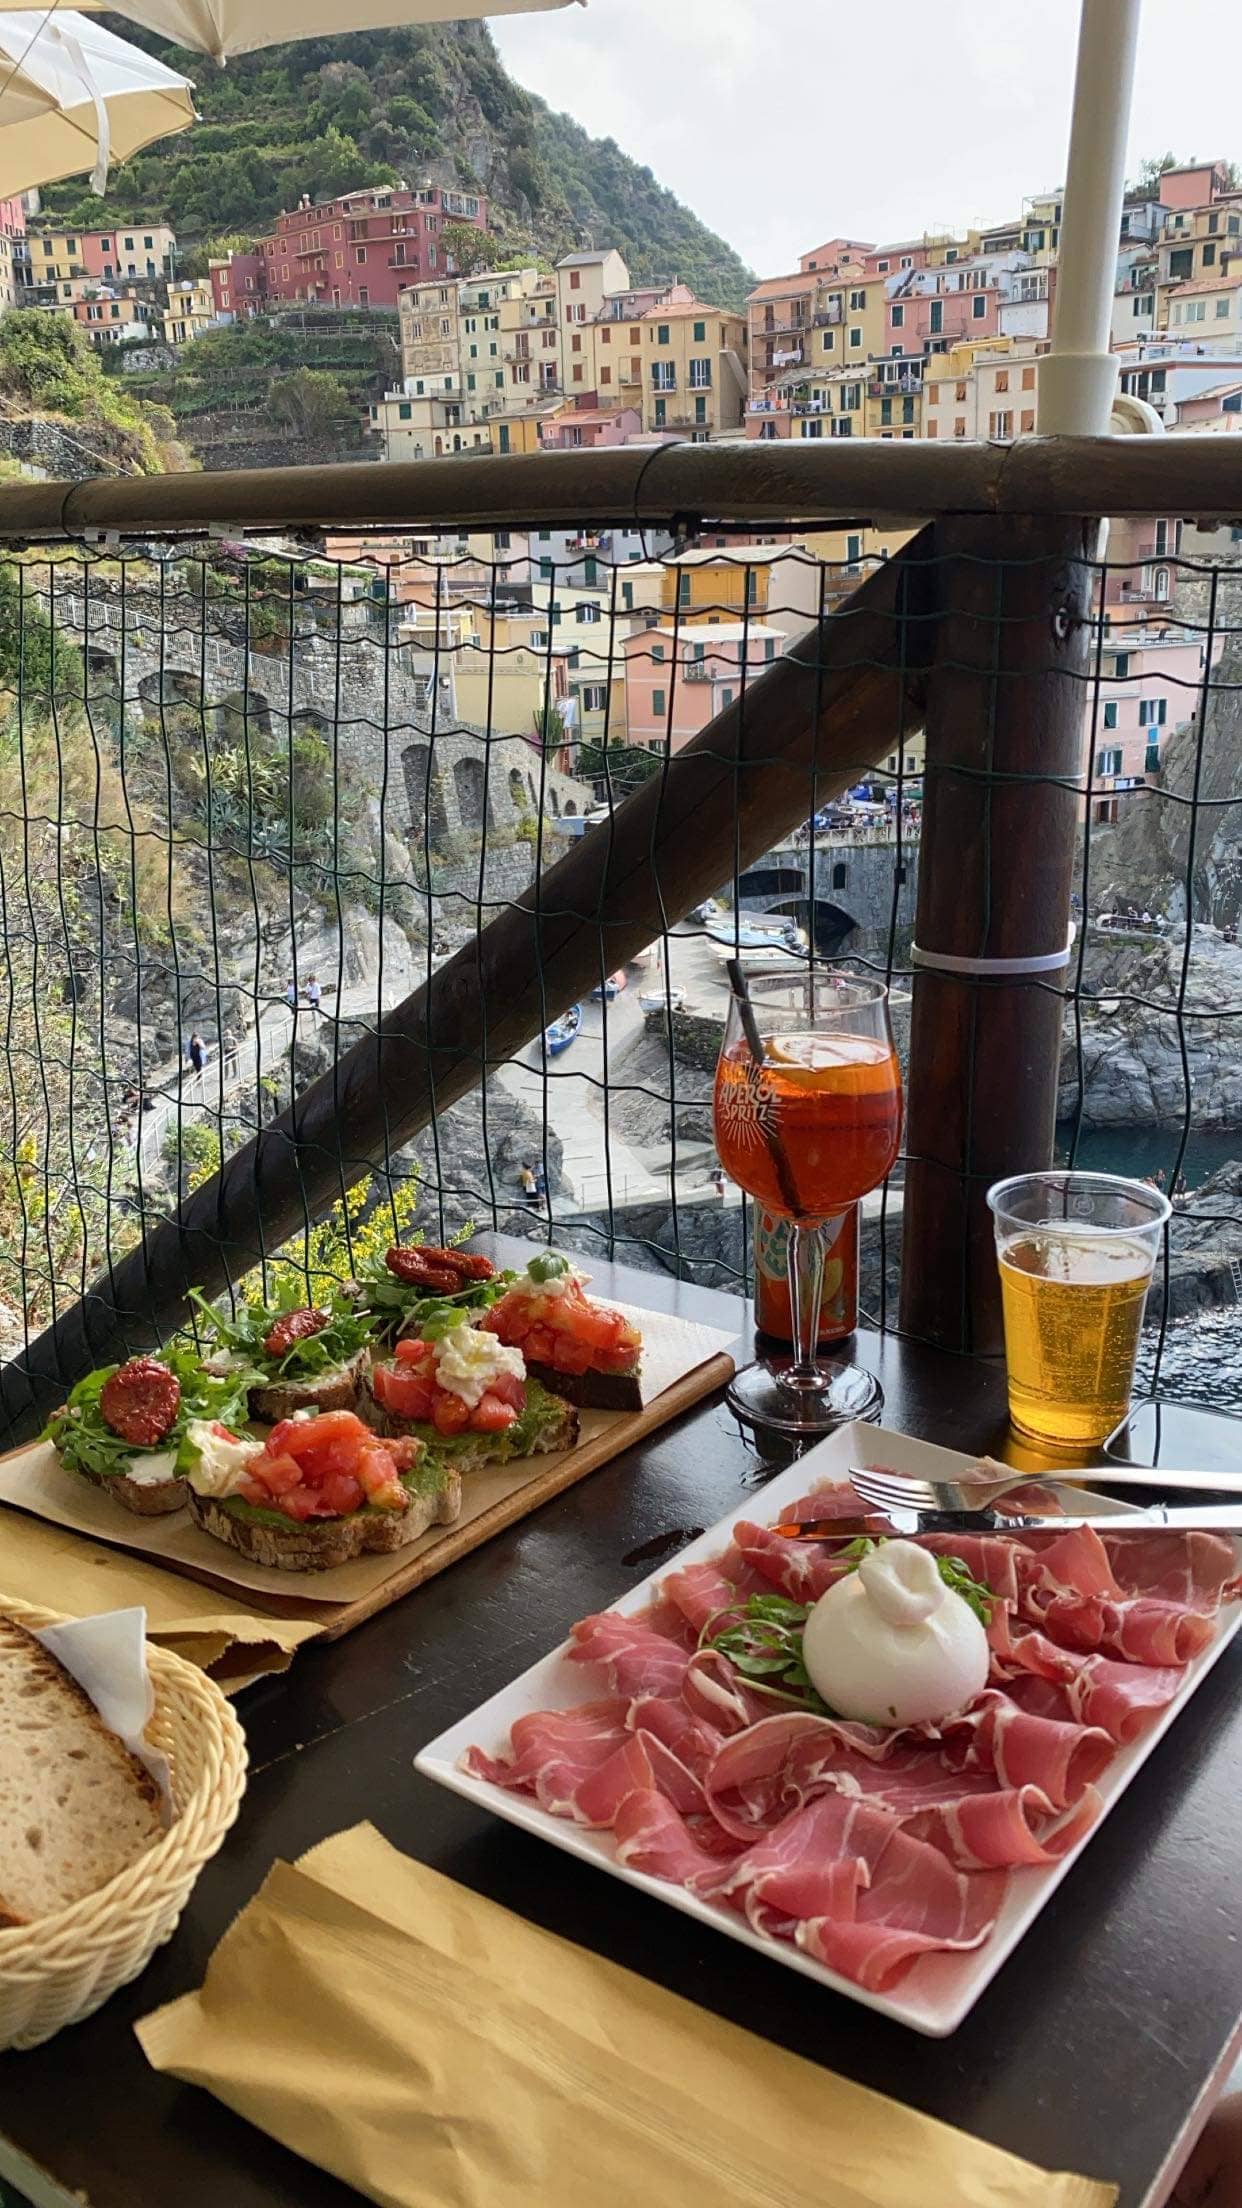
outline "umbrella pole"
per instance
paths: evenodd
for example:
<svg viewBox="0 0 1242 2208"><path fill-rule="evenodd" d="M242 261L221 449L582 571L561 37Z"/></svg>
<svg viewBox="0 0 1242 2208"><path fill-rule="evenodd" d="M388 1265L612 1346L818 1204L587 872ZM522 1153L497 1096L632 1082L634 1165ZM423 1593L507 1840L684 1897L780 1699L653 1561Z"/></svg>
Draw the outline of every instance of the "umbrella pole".
<svg viewBox="0 0 1242 2208"><path fill-rule="evenodd" d="M1038 426L1040 433L1108 434L1118 369L1110 344L1116 261L1124 187L1124 170L1141 0L1083 0L1056 284L1052 350L1040 364Z"/></svg>

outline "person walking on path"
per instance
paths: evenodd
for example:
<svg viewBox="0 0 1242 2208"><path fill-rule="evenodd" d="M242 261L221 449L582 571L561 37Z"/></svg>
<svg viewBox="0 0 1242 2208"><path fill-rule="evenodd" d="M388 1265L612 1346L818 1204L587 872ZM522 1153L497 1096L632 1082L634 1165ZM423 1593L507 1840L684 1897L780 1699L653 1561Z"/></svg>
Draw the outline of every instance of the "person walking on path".
<svg viewBox="0 0 1242 2208"><path fill-rule="evenodd" d="M536 1200L541 1201L547 1196L547 1181L546 1172L542 1159L536 1163L534 1170L534 1188L533 1192Z"/></svg>
<svg viewBox="0 0 1242 2208"><path fill-rule="evenodd" d="M529 1162L524 1162L519 1171L518 1179L522 1192L526 1198L531 1199L535 1196L537 1187L536 1178L533 1170Z"/></svg>
<svg viewBox="0 0 1242 2208"><path fill-rule="evenodd" d="M315 974L311 973L308 979L305 992L310 1009L314 1017L318 1019L320 1015L321 1005L321 987Z"/></svg>
<svg viewBox="0 0 1242 2208"><path fill-rule="evenodd" d="M187 1054L194 1072L201 1075L206 1064L206 1045L196 1030L190 1035Z"/></svg>
<svg viewBox="0 0 1242 2208"><path fill-rule="evenodd" d="M284 994L286 1003L292 1011L296 1011L298 1004L298 991L294 980L290 977Z"/></svg>

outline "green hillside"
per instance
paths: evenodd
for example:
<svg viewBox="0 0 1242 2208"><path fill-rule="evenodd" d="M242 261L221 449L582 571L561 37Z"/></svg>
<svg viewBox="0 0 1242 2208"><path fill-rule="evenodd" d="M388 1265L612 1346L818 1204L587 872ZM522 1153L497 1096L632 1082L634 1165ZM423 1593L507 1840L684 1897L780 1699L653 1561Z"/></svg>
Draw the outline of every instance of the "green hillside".
<svg viewBox="0 0 1242 2208"><path fill-rule="evenodd" d="M303 42L236 59L224 69L108 17L109 25L193 78L203 120L188 133L168 139L114 171L106 203L95 200L79 179L44 192L45 211L85 228L144 217L170 220L185 246L224 233L254 234L305 193L320 199L367 182L441 183L485 190L492 202L492 226L508 254L529 251L547 260L587 243L617 245L636 279L677 277L719 305L739 305L754 278L731 248L610 139L597 140L517 86L503 68L485 24L453 24Z"/></svg>

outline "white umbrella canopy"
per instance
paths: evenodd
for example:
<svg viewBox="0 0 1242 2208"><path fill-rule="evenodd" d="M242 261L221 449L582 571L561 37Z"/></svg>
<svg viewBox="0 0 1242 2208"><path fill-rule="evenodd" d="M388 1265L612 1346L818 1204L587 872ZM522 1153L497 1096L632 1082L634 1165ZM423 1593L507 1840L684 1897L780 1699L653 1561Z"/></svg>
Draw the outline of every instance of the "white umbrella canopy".
<svg viewBox="0 0 1242 2208"><path fill-rule="evenodd" d="M184 47L208 53L219 61L285 42L425 24L554 9L570 5L572 0L92 0L92 2Z"/></svg>
<svg viewBox="0 0 1242 2208"><path fill-rule="evenodd" d="M52 14L45 8L0 12L0 200L90 169L95 190L104 189L109 160L122 161L164 135L186 129L196 119L190 82L84 15L65 9Z"/></svg>

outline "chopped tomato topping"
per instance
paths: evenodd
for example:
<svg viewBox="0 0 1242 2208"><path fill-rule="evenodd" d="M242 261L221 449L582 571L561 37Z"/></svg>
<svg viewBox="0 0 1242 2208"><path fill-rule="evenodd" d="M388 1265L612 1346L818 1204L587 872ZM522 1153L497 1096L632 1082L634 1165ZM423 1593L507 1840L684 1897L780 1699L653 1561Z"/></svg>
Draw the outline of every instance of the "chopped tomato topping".
<svg viewBox="0 0 1242 2208"><path fill-rule="evenodd" d="M559 1295L548 1295L523 1288L512 1288L482 1321L506 1343L520 1347L528 1363L547 1365L565 1373L576 1374L592 1369L614 1371L630 1368L641 1353L641 1336L636 1326L613 1308L590 1301L575 1282Z"/></svg>
<svg viewBox="0 0 1242 2208"><path fill-rule="evenodd" d="M518 1415L516 1408L493 1391L483 1393L479 1403L470 1414L470 1425L475 1431L487 1433L504 1431L515 1422Z"/></svg>
<svg viewBox="0 0 1242 2208"><path fill-rule="evenodd" d="M247 1500L262 1507L276 1508L299 1523L315 1517L346 1516L368 1502L381 1508L404 1509L407 1500L399 1475L416 1461L420 1445L412 1437L391 1445L380 1439L350 1411L330 1411L309 1419L281 1421L273 1428L262 1451L247 1465L237 1491Z"/></svg>
<svg viewBox="0 0 1242 2208"><path fill-rule="evenodd" d="M412 1423L426 1422L431 1418L433 1398L436 1392L432 1383L409 1369L406 1364L376 1364L372 1373L372 1386L376 1399L383 1408Z"/></svg>
<svg viewBox="0 0 1242 2208"><path fill-rule="evenodd" d="M464 1431L471 1423L471 1408L458 1396L448 1391L438 1390L432 1406L432 1418L438 1432L447 1437Z"/></svg>

